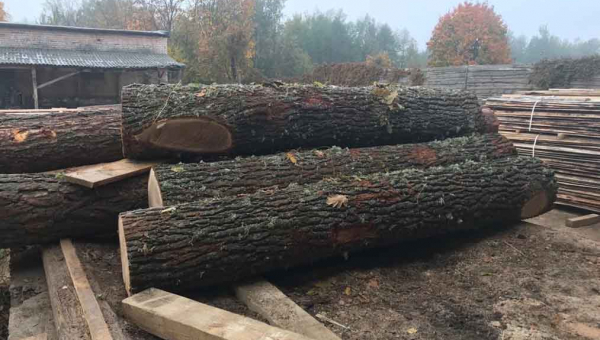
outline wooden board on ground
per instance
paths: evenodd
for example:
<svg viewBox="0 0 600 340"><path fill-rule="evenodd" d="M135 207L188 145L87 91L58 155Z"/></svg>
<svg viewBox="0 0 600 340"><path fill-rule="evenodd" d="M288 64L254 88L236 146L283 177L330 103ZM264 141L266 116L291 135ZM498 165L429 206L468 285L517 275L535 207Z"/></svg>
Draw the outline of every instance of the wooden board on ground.
<svg viewBox="0 0 600 340"><path fill-rule="evenodd" d="M73 339L92 340L91 336L87 327L85 318L66 264L65 259L60 246L56 245L45 248L42 255L50 299L55 325L57 331L58 339Z"/></svg>
<svg viewBox="0 0 600 340"><path fill-rule="evenodd" d="M237 297L249 307L253 311L259 314L268 320L270 324L314 339L325 340L340 340L340 338L295 303L276 287L267 281L260 279L259 279L236 285L234 288Z"/></svg>
<svg viewBox="0 0 600 340"><path fill-rule="evenodd" d="M123 310L126 317L141 328L159 337L169 340L182 340L186 339L205 340L310 340L306 337L289 331L284 330L238 315L160 290L152 288L128 298L123 301Z"/></svg>
<svg viewBox="0 0 600 340"><path fill-rule="evenodd" d="M124 179L140 175L149 172L152 167L160 163L161 162L139 162L127 159L116 161L116 162L100 164L78 169L72 172L68 172L65 174L65 178L68 182L84 186L84 187L93 188L120 181Z"/></svg>
<svg viewBox="0 0 600 340"><path fill-rule="evenodd" d="M600 215L594 214L589 214L591 215L579 216L581 217L570 218L566 220L566 225L571 228L577 228L592 225L600 222Z"/></svg>
<svg viewBox="0 0 600 340"><path fill-rule="evenodd" d="M112 340L112 337L94 293L91 288L81 264L78 258L71 240L64 239L60 242L65 261L76 291L92 340Z"/></svg>

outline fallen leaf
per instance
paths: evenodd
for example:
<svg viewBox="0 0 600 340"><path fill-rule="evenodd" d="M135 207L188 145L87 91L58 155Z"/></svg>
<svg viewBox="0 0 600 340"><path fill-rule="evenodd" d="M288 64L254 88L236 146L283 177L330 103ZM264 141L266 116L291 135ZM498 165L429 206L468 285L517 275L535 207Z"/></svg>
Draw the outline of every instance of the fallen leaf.
<svg viewBox="0 0 600 340"><path fill-rule="evenodd" d="M314 289L312 289L308 291L307 294L307 295L312 296L316 295L318 294L316 290Z"/></svg>
<svg viewBox="0 0 600 340"><path fill-rule="evenodd" d="M316 81L314 83L314 87L315 86L319 88L322 88L326 86L320 82Z"/></svg>
<svg viewBox="0 0 600 340"><path fill-rule="evenodd" d="M408 334L415 334L419 331L415 328L409 328L407 331Z"/></svg>
<svg viewBox="0 0 600 340"><path fill-rule="evenodd" d="M328 206L332 206L335 208L341 208L347 206L348 200L347 196L343 195L336 195L332 196L327 197L327 204Z"/></svg>
<svg viewBox="0 0 600 340"><path fill-rule="evenodd" d="M196 97L205 97L206 95L206 91L205 89L200 92L196 94Z"/></svg>
<svg viewBox="0 0 600 340"><path fill-rule="evenodd" d="M314 152L317 157L319 158L323 158L325 157L325 153L321 151L317 150Z"/></svg>
<svg viewBox="0 0 600 340"><path fill-rule="evenodd" d="M184 168L181 166L174 166L171 168L171 172L172 171L176 173L180 173L184 171Z"/></svg>
<svg viewBox="0 0 600 340"><path fill-rule="evenodd" d="M392 105L394 101L398 96L398 91L393 91L395 92L391 92L388 96L386 96L385 100L387 105Z"/></svg>
<svg viewBox="0 0 600 340"><path fill-rule="evenodd" d="M29 131L25 131L21 132L20 130L13 130L13 140L17 143L21 143L25 141L28 137L29 133Z"/></svg>
<svg viewBox="0 0 600 340"><path fill-rule="evenodd" d="M377 280L376 279L372 279L368 282L368 286L371 288L379 288L379 284Z"/></svg>
<svg viewBox="0 0 600 340"><path fill-rule="evenodd" d="M345 291L344 292L345 295L350 296L351 294L351 287L346 287Z"/></svg>
<svg viewBox="0 0 600 340"><path fill-rule="evenodd" d="M172 213L176 211L176 207L170 207L172 208L165 209L161 211L161 214L170 213Z"/></svg>
<svg viewBox="0 0 600 340"><path fill-rule="evenodd" d="M286 155L287 159L295 165L297 165L298 160L297 159L293 153L287 153Z"/></svg>

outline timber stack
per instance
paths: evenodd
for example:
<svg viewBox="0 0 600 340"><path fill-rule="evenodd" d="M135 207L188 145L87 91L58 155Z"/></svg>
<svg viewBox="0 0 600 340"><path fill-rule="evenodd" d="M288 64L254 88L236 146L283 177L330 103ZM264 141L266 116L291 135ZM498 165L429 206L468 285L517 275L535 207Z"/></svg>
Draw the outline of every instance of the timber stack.
<svg viewBox="0 0 600 340"><path fill-rule="evenodd" d="M160 309L153 296L169 295L157 289L180 291L238 282L266 272L301 265L362 250L451 233L507 225L550 211L558 192L553 171L536 158L519 157L513 143L498 133L498 123L491 110L482 110L476 97L466 92L392 86L350 87L289 85L274 83L259 85L180 86L176 85L133 85L123 88L122 107L81 109L65 112L0 113L0 127L6 154L20 161L0 166L0 231L4 236L0 248L39 244L44 245L46 274L65 273L74 277L48 280L58 286L75 288L84 318L98 309L83 271L78 269L77 253L68 238L92 238L118 234L124 289L140 298L124 301L126 315L144 329L161 337L164 331L144 322L138 315L148 308ZM26 167L29 148L39 148L44 148L49 161ZM56 296L57 328L66 329L65 308ZM77 158L66 151L77 146L89 152ZM104 129L89 123L89 115L104 123ZM101 325L95 328L100 333L114 331ZM264 328L265 334L279 334L276 329ZM81 134L87 134L92 145L87 145ZM169 297L187 305L193 302ZM97 154L98 163L89 159Z"/></svg>
<svg viewBox="0 0 600 340"><path fill-rule="evenodd" d="M500 133L515 143L516 147L520 155L540 158L550 167L555 170L559 188L557 203L593 211L600 212L600 91L580 89L553 89L545 91L526 91L497 98L490 98L486 104L493 110L500 123Z"/></svg>

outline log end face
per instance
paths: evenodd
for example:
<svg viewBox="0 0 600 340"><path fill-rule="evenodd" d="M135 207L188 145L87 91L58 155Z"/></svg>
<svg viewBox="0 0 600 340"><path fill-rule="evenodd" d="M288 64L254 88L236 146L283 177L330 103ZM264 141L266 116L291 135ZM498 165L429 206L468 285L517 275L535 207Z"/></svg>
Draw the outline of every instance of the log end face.
<svg viewBox="0 0 600 340"><path fill-rule="evenodd" d="M232 147L233 143L232 134L226 126L208 118L180 118L178 119L173 119L157 121L139 135L135 136L136 140L141 143L148 144L159 149L182 152L212 154L228 152Z"/></svg>
<svg viewBox="0 0 600 340"><path fill-rule="evenodd" d="M530 200L526 202L521 211L521 219L529 219L543 214L550 210L552 206L553 200L548 192L543 191L534 195Z"/></svg>
<svg viewBox="0 0 600 340"><path fill-rule="evenodd" d="M150 173L148 184L148 202L150 208L160 207L164 207L164 201L163 203L162 193L154 169L152 169Z"/></svg>
<svg viewBox="0 0 600 340"><path fill-rule="evenodd" d="M122 268L122 273L123 279L128 296L131 296L131 286L130 275L129 264L125 234L123 223L122 216L119 216L118 225L118 233L119 237L120 249Z"/></svg>

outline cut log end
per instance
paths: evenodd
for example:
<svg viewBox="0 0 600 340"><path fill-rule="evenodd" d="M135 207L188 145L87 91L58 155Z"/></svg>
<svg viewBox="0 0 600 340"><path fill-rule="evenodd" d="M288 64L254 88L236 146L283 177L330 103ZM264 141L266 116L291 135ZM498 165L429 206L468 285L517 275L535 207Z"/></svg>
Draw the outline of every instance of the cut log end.
<svg viewBox="0 0 600 340"><path fill-rule="evenodd" d="M151 169L148 185L148 202L150 208L158 207L162 207L164 206L161 189L156 176L154 169Z"/></svg>
<svg viewBox="0 0 600 340"><path fill-rule="evenodd" d="M122 268L122 272L123 280L128 296L131 296L131 290L130 275L128 255L127 250L127 245L123 225L122 218L123 217L119 216L118 225L118 233L119 237L120 249Z"/></svg>
<svg viewBox="0 0 600 340"><path fill-rule="evenodd" d="M157 121L135 138L139 141L161 149L180 152L201 153L223 153L229 151L233 145L231 133L227 127L215 121L205 118L182 118Z"/></svg>
<svg viewBox="0 0 600 340"><path fill-rule="evenodd" d="M533 196L523 207L521 211L521 219L527 219L536 217L545 213L550 210L553 201L549 195L546 191L542 191Z"/></svg>

